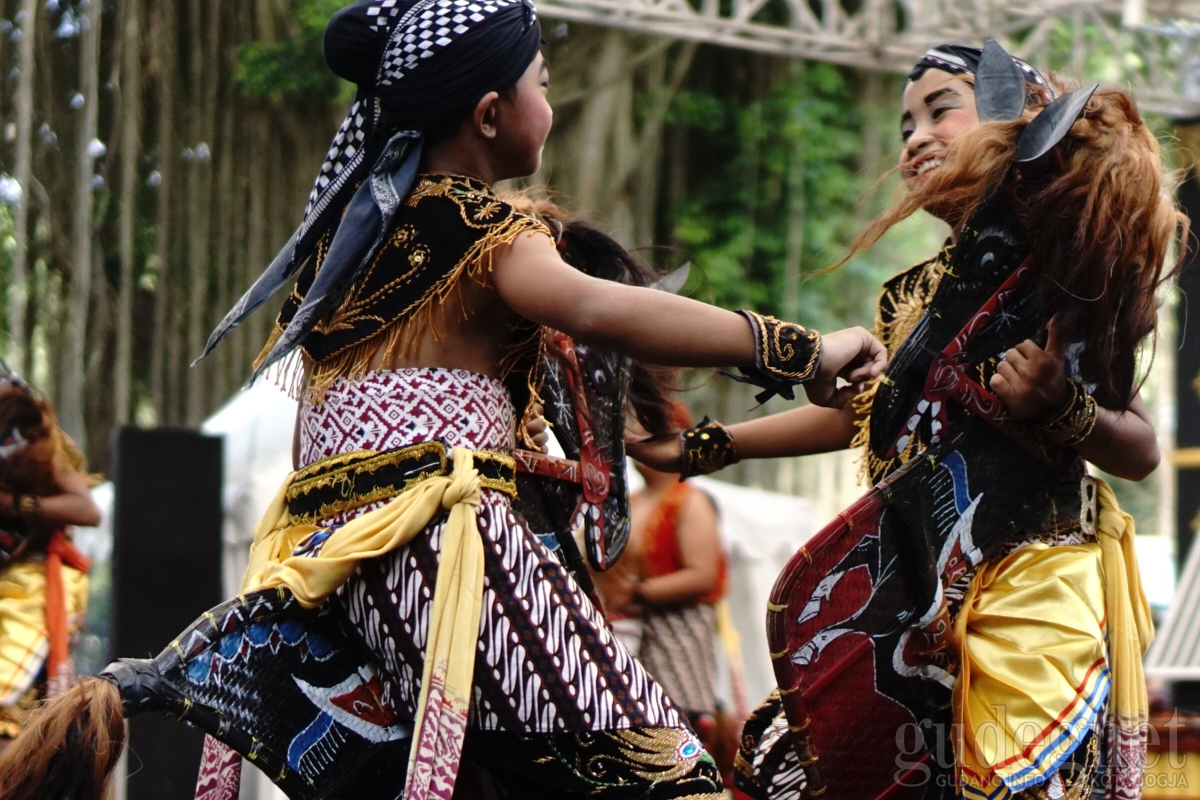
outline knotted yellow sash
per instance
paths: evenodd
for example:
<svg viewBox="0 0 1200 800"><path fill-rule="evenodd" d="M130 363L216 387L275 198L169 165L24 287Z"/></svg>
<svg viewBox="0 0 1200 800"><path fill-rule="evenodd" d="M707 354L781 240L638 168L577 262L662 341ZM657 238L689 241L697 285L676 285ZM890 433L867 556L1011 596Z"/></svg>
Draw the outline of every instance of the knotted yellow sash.
<svg viewBox="0 0 1200 800"><path fill-rule="evenodd" d="M49 629L46 613L46 564L36 562L19 562L0 572L0 705L14 705L34 683L50 652ZM65 616L69 623L77 624L85 609L89 582L86 572L65 566L62 570ZM8 730L0 722L0 731ZM7 732L15 736L15 728Z"/></svg>
<svg viewBox="0 0 1200 800"><path fill-rule="evenodd" d="M1120 510L1110 486L1098 480L1097 543L1072 546L1031 545L981 566L971 583L954 624L960 651L960 669L954 692L954 720L958 738L956 752L961 790L965 797L1001 798L1046 781L1061 760L1076 748L1106 703L1117 733L1127 740L1141 736L1149 714L1141 658L1154 634L1134 551L1134 522ZM1141 771L1137 746L1124 750L1122 769Z"/></svg>
<svg viewBox="0 0 1200 800"><path fill-rule="evenodd" d="M360 562L383 555L412 540L444 510L450 513L445 523L412 746L410 750L405 798L423 798L433 794L442 795L447 781L452 791L461 751L471 693L483 589L484 549L476 524L475 507L479 504L481 484L470 450L454 448L451 475L430 477L402 493L382 508L362 514L333 531L316 557L294 556L293 551L303 539L322 528L312 525L290 525L285 496L294 476L289 477L258 525L241 592L281 586L287 587L304 607L317 607L352 575Z"/></svg>

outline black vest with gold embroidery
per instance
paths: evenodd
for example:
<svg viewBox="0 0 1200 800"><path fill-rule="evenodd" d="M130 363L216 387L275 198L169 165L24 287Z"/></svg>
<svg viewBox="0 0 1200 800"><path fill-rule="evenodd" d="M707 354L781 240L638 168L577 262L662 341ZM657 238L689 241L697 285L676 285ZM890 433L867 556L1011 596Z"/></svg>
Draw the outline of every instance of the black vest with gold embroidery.
<svg viewBox="0 0 1200 800"><path fill-rule="evenodd" d="M426 330L434 323L434 312L464 276L479 280L491 269L491 256L496 247L511 244L520 233L549 230L540 222L519 212L496 196L487 184L467 177L433 174L420 176L406 201L396 214L391 234L365 271L348 290L340 306L305 338L301 348L308 377L304 385L291 387L300 393L318 396L337 379L364 376L373 358L382 351L386 355L411 355ZM329 243L321 242L314 267L304 270L282 308L273 333L262 353L267 353L300 306L320 267Z"/></svg>

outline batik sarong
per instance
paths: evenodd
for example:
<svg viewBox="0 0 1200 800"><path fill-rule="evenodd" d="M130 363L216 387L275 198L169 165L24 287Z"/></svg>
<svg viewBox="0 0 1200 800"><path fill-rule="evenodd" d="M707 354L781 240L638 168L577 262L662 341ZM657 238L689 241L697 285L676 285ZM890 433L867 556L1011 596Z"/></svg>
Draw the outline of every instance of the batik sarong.
<svg viewBox="0 0 1200 800"><path fill-rule="evenodd" d="M618 796L720 796L715 767L659 686L625 650L556 558L524 524L504 492L482 489L475 507L475 525L483 545L483 584L464 758L476 761L495 781L518 774L523 785L586 793L611 792ZM432 441L467 450L511 454L514 440L514 412L502 383L461 370L407 369L373 373L353 383L340 380L301 412L300 466L350 452L381 452ZM442 514L415 538L379 557L364 561L326 601L339 610L349 632L373 655L382 672L384 692L400 719L416 720L433 601L440 572L446 517ZM331 531L388 503L384 499L315 523ZM505 751L538 753L533 762L492 757ZM417 768L434 770L430 791L439 796L438 763L417 763ZM319 557L323 546L319 535L303 544L306 554ZM488 748L471 745L478 732L487 732Z"/></svg>

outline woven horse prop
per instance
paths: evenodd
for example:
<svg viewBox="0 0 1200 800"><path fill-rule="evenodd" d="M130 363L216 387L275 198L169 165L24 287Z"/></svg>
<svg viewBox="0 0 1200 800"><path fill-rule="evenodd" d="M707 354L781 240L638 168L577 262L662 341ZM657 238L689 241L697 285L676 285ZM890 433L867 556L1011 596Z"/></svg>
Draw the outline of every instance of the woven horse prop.
<svg viewBox="0 0 1200 800"><path fill-rule="evenodd" d="M600 572L612 566L624 551L630 532L629 493L624 441L630 385L639 367L631 358L583 344L560 332L546 331L545 381L540 393L545 402L544 414L564 452L564 459L519 448L515 454L518 466L518 495L515 505L545 541L549 539L584 590L592 595L592 582L571 532L583 528L587 565ZM582 221L562 222L559 248L565 261L593 277L639 286L649 286L674 293L683 286L689 270L686 265L651 283L651 276L624 252L613 258L615 242Z"/></svg>
<svg viewBox="0 0 1200 800"><path fill-rule="evenodd" d="M967 220L947 270L923 316L890 363L875 396L870 419L871 448L876 456L889 459L912 449L913 437L927 446L816 535L788 562L772 590L767 623L771 655L784 709L804 773L806 796L842 798L954 798L950 725L952 676L947 651L951 632L945 590L1024 528L1039 521L1055 487L1054 468L1064 454L1045 447L975 378L975 366L1044 331L1050 315L1030 288L1038 268L1012 206L1007 182ZM1055 99L1022 130L1008 181L1039 180L1053 169L1055 146L1064 138L1097 87L1092 85ZM1006 52L989 38L976 77L976 101L981 121L1017 119L1025 107L1025 81Z"/></svg>

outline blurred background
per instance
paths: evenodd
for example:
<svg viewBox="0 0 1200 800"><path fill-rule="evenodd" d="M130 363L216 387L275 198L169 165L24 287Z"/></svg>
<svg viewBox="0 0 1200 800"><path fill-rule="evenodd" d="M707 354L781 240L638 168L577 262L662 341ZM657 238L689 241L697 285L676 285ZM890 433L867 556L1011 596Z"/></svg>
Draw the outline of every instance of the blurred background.
<svg viewBox="0 0 1200 800"><path fill-rule="evenodd" d="M324 23L342 0L0 0L0 354L54 401L65 429L85 447L92 470L114 475L114 431L123 426L205 429L225 441L223 491L226 579L237 570L254 521L288 466L275 441L291 429L286 401L274 394L238 395L273 319L271 302L206 361L189 368L212 327L288 238L353 91L324 68L320 45ZM871 324L881 281L934 253L948 231L928 216L908 220L875 248L831 272L856 232L895 195L902 77L925 48L943 41L980 45L987 34L1043 70L1131 88L1167 149L1185 211L1200 216L1200 2L1116 0L551 0L539 3L556 120L541 172L525 182L604 226L660 269L692 263L686 294L730 308L748 307L826 329ZM1189 322L1188 288L1200 280L1189 268L1163 296L1159 335L1144 354L1145 395L1158 427L1165 463L1141 484L1114 481L1123 506L1137 518L1145 586L1160 617L1167 612L1193 538L1200 502L1200 324ZM777 507L805 518L753 523L740 537L783 535L780 548L758 548L776 569L794 546L861 493L854 453L737 465L720 480L801 501ZM684 400L696 412L731 422L786 407L778 398L755 412L750 390L707 373L690 375ZM94 530L80 540L102 562L94 575L93 624L82 654L100 666L107 660L111 536ZM1200 679L1200 661L1185 642L1161 657L1164 680ZM750 605L738 629L761 629L761 610Z"/></svg>

